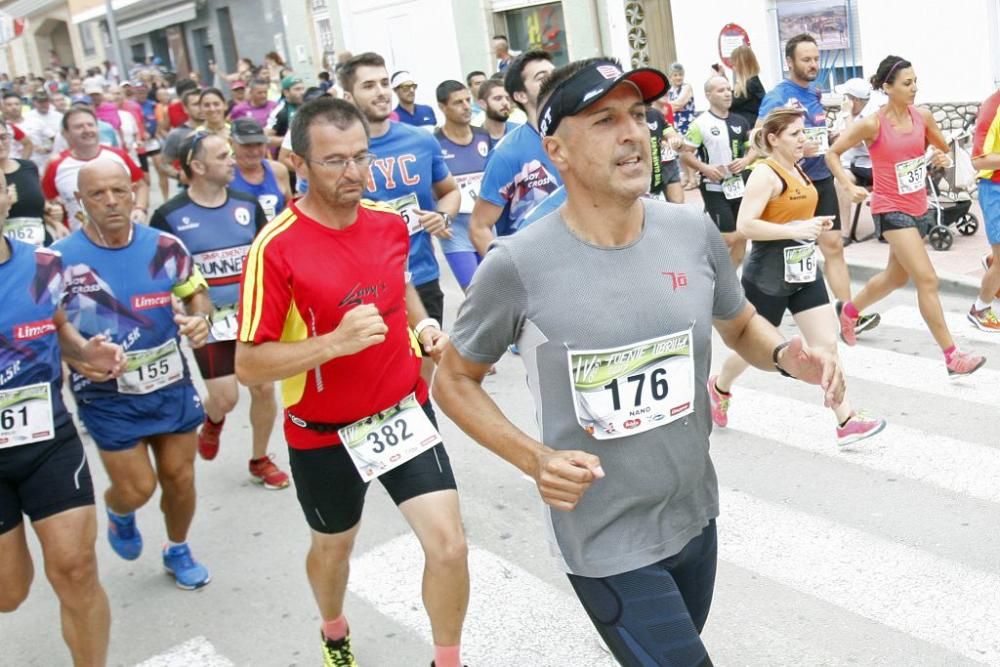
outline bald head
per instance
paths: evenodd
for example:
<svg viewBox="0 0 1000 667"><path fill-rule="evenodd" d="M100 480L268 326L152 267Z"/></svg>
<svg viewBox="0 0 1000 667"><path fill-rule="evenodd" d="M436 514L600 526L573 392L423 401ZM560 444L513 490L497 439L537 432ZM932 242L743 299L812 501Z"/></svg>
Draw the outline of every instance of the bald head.
<svg viewBox="0 0 1000 667"><path fill-rule="evenodd" d="M732 104L732 89L729 82L726 78L719 76L713 76L708 79L705 84L704 90L712 111L718 115L726 115Z"/></svg>
<svg viewBox="0 0 1000 667"><path fill-rule="evenodd" d="M110 159L95 159L87 163L78 173L77 196L88 219L95 224L105 234L128 228L131 223L129 219L133 203L132 183L128 171L124 165Z"/></svg>
<svg viewBox="0 0 1000 667"><path fill-rule="evenodd" d="M116 161L108 159L99 159L90 161L82 167L78 173L78 182L77 195L83 192L86 187L90 187L96 182L114 182L123 181L126 188L131 188L131 182L129 172L125 165Z"/></svg>

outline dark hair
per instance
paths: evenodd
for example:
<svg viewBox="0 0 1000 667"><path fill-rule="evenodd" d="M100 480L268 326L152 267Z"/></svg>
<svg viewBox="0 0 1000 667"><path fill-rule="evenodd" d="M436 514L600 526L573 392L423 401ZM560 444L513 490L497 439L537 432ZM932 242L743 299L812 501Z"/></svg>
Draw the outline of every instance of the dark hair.
<svg viewBox="0 0 1000 667"><path fill-rule="evenodd" d="M270 87L270 80L263 78L255 78L251 80L250 85L251 87L256 86L261 86Z"/></svg>
<svg viewBox="0 0 1000 667"><path fill-rule="evenodd" d="M492 37L493 40L501 39L505 41L509 41L506 35L501 34L497 34Z"/></svg>
<svg viewBox="0 0 1000 667"><path fill-rule="evenodd" d="M475 70L477 71L472 71L467 74L465 79L467 84L471 89L472 83L472 79L477 76L481 76L486 77L486 73L481 71Z"/></svg>
<svg viewBox="0 0 1000 667"><path fill-rule="evenodd" d="M222 92L222 91L217 88L208 88L201 91L199 97L199 104L203 101L204 97L208 95L214 95L221 99L225 104L226 98Z"/></svg>
<svg viewBox="0 0 1000 667"><path fill-rule="evenodd" d="M484 102L489 96L494 88L499 87L504 88L503 82L496 78L489 78L479 88L477 95L477 99Z"/></svg>
<svg viewBox="0 0 1000 667"><path fill-rule="evenodd" d="M875 73L870 80L871 85L874 90L880 90L884 84L892 84L895 80L901 70L912 67L912 63L904 58L890 54L881 61Z"/></svg>
<svg viewBox="0 0 1000 667"><path fill-rule="evenodd" d="M616 59L604 57L594 57L575 61L553 70L541 85L538 97L538 107L541 108L545 102L550 96L555 88L581 71L593 66L596 63L603 63L610 62L621 68L620 62Z"/></svg>
<svg viewBox="0 0 1000 667"><path fill-rule="evenodd" d="M366 52L351 58L344 63L337 72L341 87L346 93L351 93L356 82L356 73L358 68L366 66L371 67L385 67L385 61L383 57L376 53L372 52Z"/></svg>
<svg viewBox="0 0 1000 667"><path fill-rule="evenodd" d="M333 125L339 129L346 130L356 122L361 124L367 137L370 133L368 123L362 112L354 105L344 100L327 96L323 96L303 104L296 112L290 127L292 151L303 158L307 157L310 149L310 128L315 125L326 124Z"/></svg>
<svg viewBox="0 0 1000 667"><path fill-rule="evenodd" d="M177 95L183 98L184 93L189 90L198 90L198 84L188 77L177 81L175 85L175 90Z"/></svg>
<svg viewBox="0 0 1000 667"><path fill-rule="evenodd" d="M189 104L188 100L192 97L198 98L200 104L201 91L197 89L189 89L184 92L181 97L182 106L186 106Z"/></svg>
<svg viewBox="0 0 1000 667"><path fill-rule="evenodd" d="M467 86L456 80L446 80L437 86L436 91L436 98L439 104L447 104L451 94L460 91L467 90Z"/></svg>
<svg viewBox="0 0 1000 667"><path fill-rule="evenodd" d="M10 90L3 92L2 100L3 99L5 100L12 97L21 100L21 96L18 94Z"/></svg>
<svg viewBox="0 0 1000 667"><path fill-rule="evenodd" d="M62 118L61 124L63 131L68 131L71 117L83 113L90 115L94 120L96 124L97 118L95 111L90 106L84 105L73 105L65 113Z"/></svg>
<svg viewBox="0 0 1000 667"><path fill-rule="evenodd" d="M753 145L756 150L763 155L770 155L772 147L768 140L769 135L778 135L794 122L803 118L803 110L785 107L777 107L761 119L761 126L753 136Z"/></svg>
<svg viewBox="0 0 1000 667"><path fill-rule="evenodd" d="M543 61L552 62L552 56L549 52L539 49L532 49L525 52L515 58L513 62L507 68L504 79L504 85L512 100L522 111L526 111L523 105L515 99L515 92L526 92L525 83L523 79L523 70L528 63L536 61Z"/></svg>
<svg viewBox="0 0 1000 667"><path fill-rule="evenodd" d="M285 62L282 56L275 51L270 51L265 54L264 58L265 60L269 59L282 66L285 66Z"/></svg>
<svg viewBox="0 0 1000 667"><path fill-rule="evenodd" d="M192 177L193 172L191 168L191 161L203 159L205 154L204 144L204 140L211 136L219 136L202 131L196 131L188 134L182 141L178 149L178 160L183 171L189 179Z"/></svg>
<svg viewBox="0 0 1000 667"><path fill-rule="evenodd" d="M807 33L800 33L790 38L785 45L785 57L788 59L794 59L795 52L798 45L805 42L816 45L816 41L814 37Z"/></svg>
<svg viewBox="0 0 1000 667"><path fill-rule="evenodd" d="M329 81L330 79L330 75L328 71L320 71L317 76L319 80L324 81Z"/></svg>

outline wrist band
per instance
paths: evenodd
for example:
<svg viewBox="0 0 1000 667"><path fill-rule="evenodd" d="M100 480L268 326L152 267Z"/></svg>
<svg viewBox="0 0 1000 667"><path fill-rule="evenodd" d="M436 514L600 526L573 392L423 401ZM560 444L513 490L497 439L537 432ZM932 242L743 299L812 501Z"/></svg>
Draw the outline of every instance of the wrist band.
<svg viewBox="0 0 1000 667"><path fill-rule="evenodd" d="M414 327L414 331L417 337L419 337L423 330L429 327L434 327L440 330L440 323L436 319L432 318L426 318L417 323L418 324Z"/></svg>
<svg viewBox="0 0 1000 667"><path fill-rule="evenodd" d="M778 359L780 352L788 346L791 342L786 340L775 347L772 353L772 360L775 368L779 373L785 377L791 378L795 378L779 365Z"/></svg>

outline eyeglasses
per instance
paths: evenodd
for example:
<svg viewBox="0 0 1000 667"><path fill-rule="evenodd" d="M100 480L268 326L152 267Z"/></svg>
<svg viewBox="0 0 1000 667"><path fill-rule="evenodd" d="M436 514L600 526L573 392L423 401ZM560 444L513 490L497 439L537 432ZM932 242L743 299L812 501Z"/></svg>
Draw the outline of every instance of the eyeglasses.
<svg viewBox="0 0 1000 667"><path fill-rule="evenodd" d="M321 165L337 172L345 170L350 163L355 164L359 170L366 170L374 160L376 156L372 153L366 153L365 155L348 158L338 158L326 160L318 160L307 158L306 161Z"/></svg>
<svg viewBox="0 0 1000 667"><path fill-rule="evenodd" d="M417 84L402 84L397 87L397 90L410 91L415 91L417 88Z"/></svg>

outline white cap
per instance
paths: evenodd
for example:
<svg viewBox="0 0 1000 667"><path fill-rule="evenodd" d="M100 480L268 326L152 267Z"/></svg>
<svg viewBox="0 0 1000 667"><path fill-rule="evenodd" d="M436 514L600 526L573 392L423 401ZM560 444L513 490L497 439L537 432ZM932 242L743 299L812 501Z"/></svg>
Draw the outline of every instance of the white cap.
<svg viewBox="0 0 1000 667"><path fill-rule="evenodd" d="M845 94L860 100L865 100L869 99L872 89L869 83L863 79L859 78L851 78L842 84L835 86L834 91L839 94Z"/></svg>
<svg viewBox="0 0 1000 667"><path fill-rule="evenodd" d="M399 71L394 74L390 82L390 87L394 89L405 83L415 83L415 82L411 74L407 71Z"/></svg>

